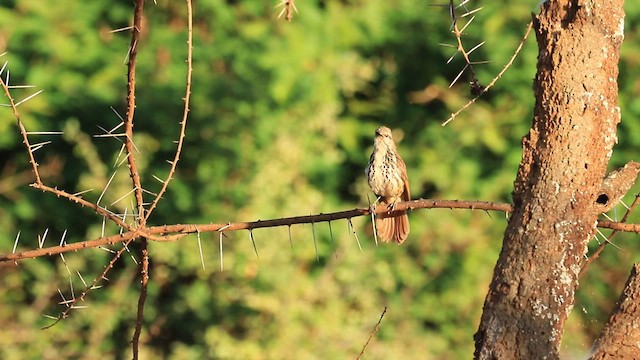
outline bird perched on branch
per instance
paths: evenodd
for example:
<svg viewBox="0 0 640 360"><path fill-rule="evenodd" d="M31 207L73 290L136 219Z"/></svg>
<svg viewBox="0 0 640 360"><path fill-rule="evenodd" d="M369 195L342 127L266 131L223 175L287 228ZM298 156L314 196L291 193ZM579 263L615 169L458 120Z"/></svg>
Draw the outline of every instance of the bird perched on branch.
<svg viewBox="0 0 640 360"><path fill-rule="evenodd" d="M374 148L365 172L371 189L379 198L380 203L388 205L389 213L377 214L375 222L378 236L385 242L394 241L401 244L406 240L410 230L409 220L406 211L394 211L396 202L410 201L410 190L405 163L398 153L393 139L391 130L387 127L383 126L376 129L374 141Z"/></svg>

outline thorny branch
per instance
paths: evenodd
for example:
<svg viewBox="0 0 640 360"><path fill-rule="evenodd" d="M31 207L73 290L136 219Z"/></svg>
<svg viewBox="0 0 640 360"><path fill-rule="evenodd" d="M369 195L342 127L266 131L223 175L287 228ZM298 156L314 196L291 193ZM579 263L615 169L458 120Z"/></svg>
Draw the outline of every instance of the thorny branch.
<svg viewBox="0 0 640 360"><path fill-rule="evenodd" d="M143 189L140 178L140 174L136 164L133 140L133 124L136 102L135 98L136 88L136 72L137 48L142 27L142 19L144 0L137 0L135 4L133 26L132 31L128 65L127 100L127 115L124 122L125 128L125 147L138 210L138 224L139 228L144 228L149 214L145 214L143 195ZM149 272L149 264L148 243L146 237L142 237L140 246L143 259L140 270L141 276L141 286L137 309L137 314L135 328L132 340L132 349L133 359L137 360L139 355L139 343L144 315L144 308L148 286ZM114 259L119 258L123 251L120 251ZM160 197L160 193L154 202L154 207ZM176 155L177 157L181 148L181 142ZM170 178L169 176L163 187L167 185Z"/></svg>
<svg viewBox="0 0 640 360"><path fill-rule="evenodd" d="M43 328L44 329L50 328L58 323L59 321L68 317L71 310L75 309L78 302L83 301L88 293L93 290L99 288L98 283L106 279L107 274L114 266L116 262L127 249L129 244L134 240L134 237L130 237L124 244L122 248L118 250L109 262L104 268L103 272L99 276L94 279L92 283L83 290L81 294L66 302L67 308L57 316L56 320L51 324Z"/></svg>
<svg viewBox="0 0 640 360"><path fill-rule="evenodd" d="M58 316L56 323L67 316L79 301L83 301L90 291L97 288L129 245L136 239L142 239L141 289L134 335L132 340L134 360L138 357L138 347L142 329L143 313L149 277L149 255L146 241L175 241L191 234L203 232L219 232L222 240L223 232L282 226L322 222L344 219L350 220L354 217L371 215L372 211L368 208L359 208L334 213L292 217L262 221L215 224L181 224L147 227L147 222L166 190L175 173L183 146L190 102L192 70L192 16L191 1L187 0L188 30L187 73L184 106L176 152L168 174L160 190L146 212L140 175L136 162L133 139L133 124L136 99L136 61L142 21L143 0L136 0L129 53L127 92L127 111L125 121L125 149L137 205L137 226L126 223L125 219L98 205L85 200L78 194L73 194L44 184L35 159L35 146L29 142L28 133L16 108L27 99L15 103L9 91L8 73L5 81L0 75L0 83L12 109L25 145L35 178L32 187L90 208L127 231L121 234L69 244L62 241L60 245L15 253L0 255L0 262L14 261L58 254L106 245L124 243L101 273L80 295L65 303L68 308ZM460 16L456 15L456 8L451 0L448 5L452 21L452 29L457 41L456 53L460 52L467 64L452 83L456 82L468 68L471 73L472 92L477 95L442 124L446 125L472 104L498 80L512 64L519 53L532 28L533 23L529 23L525 34L510 60L495 78L484 88L477 79L472 65L479 64L470 60L470 54L483 44L476 45L470 50L465 49L461 38L465 29L473 20L473 16L461 29L458 23L459 18L471 15L480 9L471 10ZM511 204L474 201L438 200L421 199L397 204L394 211L409 210L424 208L440 208L511 212ZM600 254L610 239L619 231L640 233L640 224L625 223L629 214L640 202L639 194L621 221L598 221L598 227L614 229L609 237L585 263L583 270ZM279 16L285 15L286 20L290 21L296 8L294 0L282 0L283 9ZM389 212L385 206L379 206L372 213L381 214ZM369 340L375 333L385 313L385 309ZM464 0L458 7L464 7L468 0ZM36 92L30 98L41 92Z"/></svg>
<svg viewBox="0 0 640 360"><path fill-rule="evenodd" d="M485 93L491 88L495 85L495 84L504 74L511 66L518 55L522 49L525 42L532 29L533 25L531 20L528 25L524 35L509 61L505 65L499 73L493 78L491 82L484 87L476 96L468 101L465 105L460 108L454 113L452 113L448 119L442 123L442 126L445 126L456 118L459 114L465 110L474 103Z"/></svg>
<svg viewBox="0 0 640 360"><path fill-rule="evenodd" d="M27 131L22 122L21 118L17 109L17 105L14 100L10 93L8 80L9 82L8 70L7 73L6 80L2 80L2 71L0 71L0 83L9 101L10 106L12 109L23 139L23 143L27 150L29 157L29 161L32 166L33 171L36 179L36 184L41 185L42 181L38 169L38 164L35 159L35 158L28 136ZM6 62L2 68L4 70Z"/></svg>
<svg viewBox="0 0 640 360"><path fill-rule="evenodd" d="M611 243L611 241L616 234L621 231L629 231L629 229L634 229L630 232L639 232L640 225L636 224L630 224L626 223L628 217L631 213L640 203L640 193L635 195L636 196L633 202L629 207L621 220L615 228L611 227L613 230L609 236L600 244L596 250L585 262L582 267L580 271L580 275L582 275L593 261L598 258L606 246L607 244ZM600 221L608 224L614 222L606 221Z"/></svg>
<svg viewBox="0 0 640 360"><path fill-rule="evenodd" d="M290 22L291 21L293 17L293 12L298 13L298 10L295 4L295 0L280 0L280 3L275 7L279 7L281 6L283 7L281 11L277 17L281 19L282 15L285 15L285 19Z"/></svg>
<svg viewBox="0 0 640 360"><path fill-rule="evenodd" d="M465 65L463 68L450 84L450 87L454 85L468 68L471 78L470 83L472 93L479 94L485 91L485 88L482 86L477 78L474 67L473 66L484 62L475 62L470 59L471 53L481 47L485 43L483 42L478 44L469 50L466 50L462 40L463 33L468 26L472 23L475 18L474 14L483 8L479 8L470 10L465 6L470 0L464 0L457 6L455 5L453 0L449 0L449 4L444 6L447 7L451 21L451 29L456 39L457 45L452 47L456 48L456 52L451 57L448 62L452 61L456 54L460 53L463 57L465 61ZM459 19L471 16L462 29L459 25ZM462 8L465 12L459 16L457 13L457 9Z"/></svg>
<svg viewBox="0 0 640 360"><path fill-rule="evenodd" d="M167 189L169 184L175 173L184 142L190 103L193 67L192 66L193 45L192 36L193 31L192 8L190 0L186 0L187 8L187 68L186 85L184 101L184 107L182 119L180 123L180 133L174 158L170 163L171 167L166 179L163 183L161 189L148 209L144 218L144 224L146 222Z"/></svg>
<svg viewBox="0 0 640 360"><path fill-rule="evenodd" d="M151 240L158 241L175 241L188 235L200 232L214 232L221 231L225 232L284 226L332 221L370 215L370 208L357 208L351 210L322 214L245 222L217 224L181 224L146 227L143 234L140 229L111 236L69 244L6 254L0 256L0 262L15 261L53 255L88 248L93 248L104 245L112 245L122 242L127 242L133 239L144 236ZM508 213L512 211L512 205L507 203L499 203L480 201L446 200L419 199L407 202L396 203L395 211L422 209L466 209L488 211L496 211ZM630 224L599 220L597 227L613 229L620 231L640 233L640 224ZM375 214L383 214L388 212L388 207L381 205L374 210Z"/></svg>
<svg viewBox="0 0 640 360"><path fill-rule="evenodd" d="M143 0L137 0L135 6L131 40L129 51L127 92L127 111L124 123L125 131L125 146L129 168L135 194L138 212L138 222L140 226L144 226L145 217L144 210L143 194L139 171L135 159L135 148L133 142L133 124L136 100L135 101L136 85L136 70L137 52L142 23Z"/></svg>

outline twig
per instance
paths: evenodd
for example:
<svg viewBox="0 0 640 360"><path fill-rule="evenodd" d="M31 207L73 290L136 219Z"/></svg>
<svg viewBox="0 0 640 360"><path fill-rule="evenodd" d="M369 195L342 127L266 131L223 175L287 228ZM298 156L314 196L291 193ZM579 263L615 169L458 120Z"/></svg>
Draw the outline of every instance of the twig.
<svg viewBox="0 0 640 360"><path fill-rule="evenodd" d="M450 116L447 120L442 123L442 126L445 126L452 121L463 111L478 100L481 96L494 86L498 79L500 79L510 66L511 66L523 47L524 44L533 26L532 20L528 25L524 35L515 51L510 59L507 63L498 74L494 77L492 81L478 93L475 97L470 100L462 107L457 111Z"/></svg>
<svg viewBox="0 0 640 360"><path fill-rule="evenodd" d="M599 221L598 226L600 226L600 223L609 224L618 224L615 228L611 227L613 230L603 243L599 245L595 252L586 260L581 269L579 276L582 276L588 267L594 260L598 258L606 246L618 232L623 231L627 231L636 232L640 226L636 224L626 224L627 219L630 214L640 202L640 193L636 195L636 196L632 204L627 209L625 214L619 223L608 221Z"/></svg>
<svg viewBox="0 0 640 360"><path fill-rule="evenodd" d="M386 313L387 309L387 307L385 306L381 315L377 323L371 332L370 335L356 359L357 360L361 359L369 343L375 334L379 331L379 327L383 318Z"/></svg>
<svg viewBox="0 0 640 360"><path fill-rule="evenodd" d="M184 142L187 122L190 104L191 89L192 83L192 75L193 69L192 65L193 47L192 35L193 31L192 8L191 0L186 0L187 10L187 66L186 87L184 101L184 105L179 138L177 142L177 146L173 161L171 161L171 167L168 176L163 182L162 187L148 209L144 218L145 222L149 217L166 191L170 182L174 175L180 156Z"/></svg>
<svg viewBox="0 0 640 360"><path fill-rule="evenodd" d="M295 4L295 0L281 0L280 3L275 7L283 6L283 8L279 14L278 19L284 15L285 15L285 19L290 22L291 21L293 17L293 12L298 13L298 10Z"/></svg>
<svg viewBox="0 0 640 360"><path fill-rule="evenodd" d="M0 84L3 89L5 94L9 100L9 104L12 109L19 128L21 134L23 138L23 142L26 148L29 157L29 161L32 167L37 185L42 185L42 181L38 169L38 164L35 159L30 142L29 142L27 130L22 122L21 118L17 109L17 105L14 100L10 93L9 88L9 84L4 81L0 75ZM8 82L8 76L7 79Z"/></svg>
<svg viewBox="0 0 640 360"><path fill-rule="evenodd" d="M449 87L453 86L468 68L471 73L471 79L470 84L474 93L480 92L484 89L477 78L473 65L478 63L471 61L470 54L484 44L483 42L475 46L469 51L466 50L462 40L463 33L475 18L473 15L460 30L458 20L471 15L481 10L483 8L479 8L472 10L468 10L466 6L466 1L464 1L459 5L455 7L453 0L449 0L449 4L444 6L447 7L451 21L451 30L456 38L457 46L453 46L457 50L447 62L448 63L454 58L457 53L461 53L465 61L465 66L450 84ZM462 7L466 12L459 16L457 15L456 10Z"/></svg>
<svg viewBox="0 0 640 360"><path fill-rule="evenodd" d="M79 307L74 305L80 301L84 301L84 299L88 293L92 290L99 288L98 283L103 280L107 280L106 276L108 272L112 269L115 263L127 249L127 245L135 238L131 238L123 244L123 248L116 252L114 256L110 261L105 267L103 271L99 276L94 279L90 286L87 286L83 292L79 296L74 298L67 303L68 307L55 318L55 322L47 326L43 327L43 329L48 329L56 325L59 321L68 317L71 310Z"/></svg>

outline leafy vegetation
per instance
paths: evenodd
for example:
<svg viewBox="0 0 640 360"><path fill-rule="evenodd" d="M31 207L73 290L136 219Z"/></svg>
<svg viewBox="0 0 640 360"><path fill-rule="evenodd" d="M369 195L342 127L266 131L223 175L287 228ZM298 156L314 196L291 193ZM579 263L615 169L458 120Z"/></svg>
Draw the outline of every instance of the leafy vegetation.
<svg viewBox="0 0 640 360"><path fill-rule="evenodd" d="M438 44L454 43L447 11L423 1L301 2L292 23L277 19L278 9L270 2L202 0L195 4L194 88L186 144L174 183L150 221L155 224L243 221L326 212L366 205L368 190L364 176L374 129L382 124L392 127L407 165L413 198L471 199L508 202L520 157L520 139L529 129L533 103L531 80L535 74L536 46L532 36L515 64L489 93L445 128L439 125L470 98L464 79L449 89L448 85L465 64L458 58L446 65L453 49ZM363 253L343 221L325 223L314 225L318 247L317 262L311 225L291 227L291 247L287 228L255 230L258 259L246 232L229 233L224 242L224 271L220 271L218 235L203 234L204 269L195 235L173 243L151 243L152 269L141 356L149 358L292 359L355 358L385 307L389 307L379 332L367 349L367 359L410 358L468 358L473 352L473 339L506 221L503 214L441 210L412 211L412 232L406 246L374 245L369 218L354 218ZM56 2L15 0L0 7L0 52L9 64L12 84L31 84L46 91L19 107L30 131L62 130L63 136L42 136L53 142L36 152L46 181L71 192L95 189L84 196L95 201L113 173L120 142L92 136L117 125L124 110L128 32L111 32L129 25L132 11L130 1ZM69 297L69 277L60 256L0 265L0 358L128 358L138 293L138 269L128 255L119 261L104 288L90 293L84 308L51 329L41 330L60 309L58 289ZM186 73L185 10L180 2L147 3L139 59L135 131L143 182L153 192L161 186L151 175L166 176L178 133ZM47 228L46 243L57 243L64 232L68 243L99 237L102 233L102 219L87 209L29 188L31 172L11 110L0 108L0 253L10 252L19 231L19 248L34 249ZM568 355L587 352L621 290L639 246L636 235L619 235L615 241L623 250L609 247L584 275L563 347ZM468 44L487 41L473 56L492 63L476 67L480 80L487 83L502 68L519 42L532 10L527 4L487 4L466 32ZM620 104L623 117L613 161L619 165L636 158L640 147L638 81L638 10L629 8L620 79ZM98 248L65 255L66 264L88 281L99 274L112 255ZM127 199L118 201L131 188L127 170L119 168L102 202L118 212L132 209ZM15 89L17 99L32 93L33 89ZM75 292L83 288L80 277L72 275Z"/></svg>

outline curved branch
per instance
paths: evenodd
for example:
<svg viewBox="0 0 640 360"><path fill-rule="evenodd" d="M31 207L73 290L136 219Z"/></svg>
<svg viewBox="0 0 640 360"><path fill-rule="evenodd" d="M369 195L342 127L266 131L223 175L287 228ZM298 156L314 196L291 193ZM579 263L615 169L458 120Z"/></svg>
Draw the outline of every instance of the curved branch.
<svg viewBox="0 0 640 360"><path fill-rule="evenodd" d="M191 1L187 0L187 19L188 23L187 32L187 68L186 87L184 101L184 107L182 119L180 123L181 127L175 155L168 175L156 197L150 206L144 218L144 224L168 188L169 183L172 179L176 169L182 149L184 141L187 121L190 103L191 88L192 80L192 70L193 72L192 61L193 45L192 40L193 26Z"/></svg>

